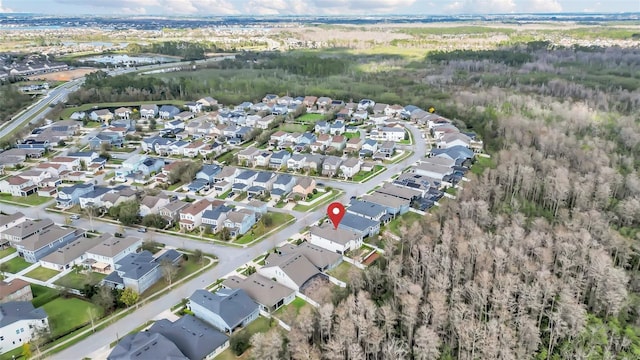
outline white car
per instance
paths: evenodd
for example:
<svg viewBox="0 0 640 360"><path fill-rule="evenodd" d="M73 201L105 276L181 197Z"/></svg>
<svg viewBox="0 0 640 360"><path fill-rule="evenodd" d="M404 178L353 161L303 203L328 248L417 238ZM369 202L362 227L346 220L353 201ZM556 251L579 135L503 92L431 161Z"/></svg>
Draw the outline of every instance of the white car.
<svg viewBox="0 0 640 360"><path fill-rule="evenodd" d="M80 215L76 214L74 214L70 216L70 219L75 220L76 220L80 219Z"/></svg>

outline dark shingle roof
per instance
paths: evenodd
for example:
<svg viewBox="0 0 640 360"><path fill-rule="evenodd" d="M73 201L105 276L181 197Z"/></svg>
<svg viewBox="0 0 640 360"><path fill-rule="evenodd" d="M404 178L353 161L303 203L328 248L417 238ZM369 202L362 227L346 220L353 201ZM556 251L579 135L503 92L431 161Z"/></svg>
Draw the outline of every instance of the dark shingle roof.
<svg viewBox="0 0 640 360"><path fill-rule="evenodd" d="M212 312L219 315L225 322L233 328L240 324L245 318L258 309L258 305L241 289L232 290L228 289L223 289L213 294L205 290L200 289L195 291L189 299L191 301L200 305Z"/></svg>
<svg viewBox="0 0 640 360"><path fill-rule="evenodd" d="M108 356L106 360L190 360L178 348L174 343L159 333L143 332L127 335L121 339Z"/></svg>
<svg viewBox="0 0 640 360"><path fill-rule="evenodd" d="M33 319L45 319L47 316L46 312L41 308L36 309L29 301L13 301L0 304L0 328L4 327L18 321Z"/></svg>
<svg viewBox="0 0 640 360"><path fill-rule="evenodd" d="M164 319L155 322L148 332L161 334L175 344L181 352L190 359L203 359L217 349L225 344L228 340L227 336L191 315L185 315L174 322Z"/></svg>

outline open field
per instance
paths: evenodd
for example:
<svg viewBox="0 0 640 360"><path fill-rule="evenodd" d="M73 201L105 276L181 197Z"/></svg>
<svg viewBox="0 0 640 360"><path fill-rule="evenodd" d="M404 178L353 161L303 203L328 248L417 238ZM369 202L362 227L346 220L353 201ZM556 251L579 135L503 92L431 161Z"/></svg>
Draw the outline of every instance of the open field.
<svg viewBox="0 0 640 360"><path fill-rule="evenodd" d="M56 72L36 75L28 77L29 80L43 80L64 81L68 81L76 79L84 76L87 74L97 71L99 69L91 68L78 68L76 69Z"/></svg>

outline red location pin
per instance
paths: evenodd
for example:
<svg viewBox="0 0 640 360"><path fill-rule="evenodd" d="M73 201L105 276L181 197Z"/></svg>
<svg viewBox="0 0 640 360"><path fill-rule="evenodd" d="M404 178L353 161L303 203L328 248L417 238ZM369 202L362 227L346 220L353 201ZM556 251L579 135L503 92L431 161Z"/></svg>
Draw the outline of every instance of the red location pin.
<svg viewBox="0 0 640 360"><path fill-rule="evenodd" d="M341 221L345 214L345 209L343 205L339 202L333 202L328 206L327 210L327 214L329 218L332 222L334 226L335 229L337 229Z"/></svg>

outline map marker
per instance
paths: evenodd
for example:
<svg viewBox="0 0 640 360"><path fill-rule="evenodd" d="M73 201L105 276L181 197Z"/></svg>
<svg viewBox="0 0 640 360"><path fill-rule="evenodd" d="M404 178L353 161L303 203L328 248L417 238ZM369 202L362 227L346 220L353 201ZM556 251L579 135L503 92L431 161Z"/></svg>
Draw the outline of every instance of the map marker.
<svg viewBox="0 0 640 360"><path fill-rule="evenodd" d="M339 202L333 202L328 206L327 210L327 214L329 218L332 222L334 226L335 229L337 229L341 221L345 214L345 209L343 205Z"/></svg>

